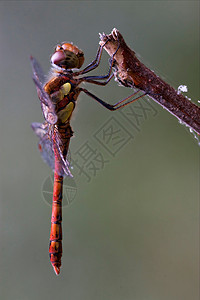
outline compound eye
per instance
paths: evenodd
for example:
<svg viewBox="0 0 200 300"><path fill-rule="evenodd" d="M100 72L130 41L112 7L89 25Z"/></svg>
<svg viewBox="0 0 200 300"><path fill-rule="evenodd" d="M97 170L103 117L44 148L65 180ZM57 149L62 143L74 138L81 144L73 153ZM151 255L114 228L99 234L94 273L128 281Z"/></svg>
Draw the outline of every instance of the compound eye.
<svg viewBox="0 0 200 300"><path fill-rule="evenodd" d="M51 62L56 65L60 65L58 64L65 59L65 55L64 51L60 50L57 51L53 54L51 58Z"/></svg>

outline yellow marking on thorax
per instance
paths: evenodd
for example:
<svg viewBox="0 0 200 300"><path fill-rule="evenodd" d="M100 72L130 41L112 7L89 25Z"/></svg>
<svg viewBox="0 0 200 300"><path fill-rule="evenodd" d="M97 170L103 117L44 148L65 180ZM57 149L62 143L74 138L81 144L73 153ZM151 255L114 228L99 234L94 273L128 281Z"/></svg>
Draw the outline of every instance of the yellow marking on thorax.
<svg viewBox="0 0 200 300"><path fill-rule="evenodd" d="M62 85L59 90L56 94L55 100L54 97L51 95L53 103L54 101L55 103L60 101L63 100L64 97L68 94L69 94L69 93L71 89L71 85L70 83L66 83Z"/></svg>
<svg viewBox="0 0 200 300"><path fill-rule="evenodd" d="M55 91L56 89L57 84L59 84L59 78L57 77L55 77L44 86L44 89L51 97L52 102L55 104L62 100L68 93L69 95L69 93L71 89L71 84L69 82L64 84L60 87L59 91Z"/></svg>
<svg viewBox="0 0 200 300"><path fill-rule="evenodd" d="M68 120L69 120L73 111L74 107L74 103L72 102L71 102L67 105L66 106L66 107L60 111L59 111L57 115L58 115L59 121L60 119L62 123L64 123Z"/></svg>
<svg viewBox="0 0 200 300"><path fill-rule="evenodd" d="M74 108L74 105L71 101L66 107L59 112L58 113L58 118L62 121L60 122L65 123L70 117L72 113ZM60 88L60 97L61 101L68 93L69 95L69 93L71 89L71 85L70 83L67 83L63 84Z"/></svg>
<svg viewBox="0 0 200 300"><path fill-rule="evenodd" d="M66 83L62 85L60 89L60 90L62 93L64 99L64 95L65 96L70 92L71 88L71 84L70 83Z"/></svg>

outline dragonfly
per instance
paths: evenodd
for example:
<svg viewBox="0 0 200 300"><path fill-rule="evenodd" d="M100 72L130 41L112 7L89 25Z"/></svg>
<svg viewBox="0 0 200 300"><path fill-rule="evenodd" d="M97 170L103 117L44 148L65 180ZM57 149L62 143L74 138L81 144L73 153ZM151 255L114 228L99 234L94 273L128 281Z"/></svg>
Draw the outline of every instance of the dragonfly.
<svg viewBox="0 0 200 300"><path fill-rule="evenodd" d="M38 147L43 159L51 168L54 172L54 180L52 206L51 224L49 250L50 261L57 276L60 272L62 252L62 200L63 180L64 176L72 176L70 168L70 164L67 156L70 140L73 135L72 129L70 125L70 121L80 93L84 93L97 102L105 108L111 111L115 111L135 101L144 96L144 94L135 97L140 90L137 90L129 96L112 105L99 98L85 88L81 87L81 83L85 82L98 85L104 86L110 82L114 75L112 70L115 62L114 58L118 48L109 61L109 68L107 74L102 76L86 76L87 73L97 68L100 63L104 46L107 42L99 46L97 52L95 59L89 64L81 70L84 60L84 52L70 42L65 42L56 46L54 52L51 57L51 68L50 77L46 80L41 66L35 58L30 57L33 75L32 77L36 88L42 111L44 118L44 123L39 123L35 122L31 124L33 130L39 138L39 142Z"/></svg>

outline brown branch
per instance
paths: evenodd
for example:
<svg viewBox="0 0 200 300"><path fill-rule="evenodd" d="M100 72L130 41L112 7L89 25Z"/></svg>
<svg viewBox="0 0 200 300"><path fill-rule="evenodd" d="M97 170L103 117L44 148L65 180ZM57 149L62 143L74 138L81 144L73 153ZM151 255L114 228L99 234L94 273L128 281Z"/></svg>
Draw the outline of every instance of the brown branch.
<svg viewBox="0 0 200 300"><path fill-rule="evenodd" d="M149 95L152 99L158 103L176 117L183 123L184 123L200 135L200 108L189 100L160 78L152 71L149 69L142 63L139 60L136 56L134 51L129 48L126 44L121 34L117 29L113 29L110 35L106 35L104 34L100 35L100 43L108 53L111 57L117 49L117 51L114 57L115 59L114 66L115 72L114 72L116 80L122 85L127 87L139 89ZM107 41L105 45L104 44Z"/></svg>

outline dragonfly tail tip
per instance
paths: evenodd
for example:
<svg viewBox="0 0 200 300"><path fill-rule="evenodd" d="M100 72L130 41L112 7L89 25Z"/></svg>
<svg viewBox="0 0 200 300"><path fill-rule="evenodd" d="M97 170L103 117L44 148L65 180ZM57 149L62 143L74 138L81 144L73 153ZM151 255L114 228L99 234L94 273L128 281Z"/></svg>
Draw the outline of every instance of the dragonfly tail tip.
<svg viewBox="0 0 200 300"><path fill-rule="evenodd" d="M55 265L53 265L54 270L57 276L59 275L60 271L60 267L59 267Z"/></svg>

